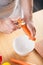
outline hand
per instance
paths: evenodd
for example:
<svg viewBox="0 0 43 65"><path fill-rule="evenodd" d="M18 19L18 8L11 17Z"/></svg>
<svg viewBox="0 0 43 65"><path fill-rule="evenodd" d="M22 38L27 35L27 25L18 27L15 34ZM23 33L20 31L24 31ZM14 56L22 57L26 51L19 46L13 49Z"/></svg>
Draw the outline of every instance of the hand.
<svg viewBox="0 0 43 65"><path fill-rule="evenodd" d="M30 31L33 37L35 37L36 33L36 30L33 24L33 22L26 22L27 27Z"/></svg>
<svg viewBox="0 0 43 65"><path fill-rule="evenodd" d="M6 33L10 33L19 28L15 23L16 22L9 20L11 19L0 19L0 32Z"/></svg>
<svg viewBox="0 0 43 65"><path fill-rule="evenodd" d="M33 0L24 0L26 1L22 0L21 1L21 6L23 10L24 20L25 21L28 28L28 30L29 28L32 34L32 36L35 36L36 32L35 28L32 23L33 22L29 22L32 21L32 17L33 7ZM26 3L26 8L25 6Z"/></svg>

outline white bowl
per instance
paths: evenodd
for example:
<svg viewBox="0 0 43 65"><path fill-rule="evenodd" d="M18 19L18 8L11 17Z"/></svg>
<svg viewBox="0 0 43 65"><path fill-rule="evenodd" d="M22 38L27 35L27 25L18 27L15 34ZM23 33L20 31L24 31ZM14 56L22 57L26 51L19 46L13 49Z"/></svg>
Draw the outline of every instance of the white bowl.
<svg viewBox="0 0 43 65"><path fill-rule="evenodd" d="M21 36L20 36L13 40L13 47L16 53L20 55L21 56L25 56L26 55L33 50L35 45L34 41L31 40L25 35Z"/></svg>

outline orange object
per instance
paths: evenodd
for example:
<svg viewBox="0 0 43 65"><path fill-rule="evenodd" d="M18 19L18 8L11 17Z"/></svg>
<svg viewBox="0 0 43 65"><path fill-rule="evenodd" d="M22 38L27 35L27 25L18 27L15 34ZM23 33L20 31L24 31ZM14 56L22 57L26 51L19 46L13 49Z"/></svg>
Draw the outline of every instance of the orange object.
<svg viewBox="0 0 43 65"><path fill-rule="evenodd" d="M27 27L23 19L18 19L19 26L20 24L23 30L26 34L27 35L28 35L31 40L35 41L37 39L34 37L32 37L31 32Z"/></svg>
<svg viewBox="0 0 43 65"><path fill-rule="evenodd" d="M35 65L33 64L27 63L22 61L11 58L11 60L10 58L11 62L22 65Z"/></svg>

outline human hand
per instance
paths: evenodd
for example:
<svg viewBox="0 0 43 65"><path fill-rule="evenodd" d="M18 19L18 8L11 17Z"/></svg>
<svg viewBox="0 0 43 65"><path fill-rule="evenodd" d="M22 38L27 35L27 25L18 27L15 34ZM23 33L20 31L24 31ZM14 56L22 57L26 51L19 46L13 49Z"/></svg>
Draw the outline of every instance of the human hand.
<svg viewBox="0 0 43 65"><path fill-rule="evenodd" d="M33 24L34 23L30 21L32 21L32 17L33 7L33 0L24 0L26 1L22 0L21 1L21 6L23 10L24 20L26 23L27 27L31 32L32 36L34 37L36 33L36 30ZM25 5L26 3L26 7Z"/></svg>
<svg viewBox="0 0 43 65"><path fill-rule="evenodd" d="M19 28L18 25L15 24L16 20L15 22L9 19L0 19L0 32L6 33L10 33Z"/></svg>
<svg viewBox="0 0 43 65"><path fill-rule="evenodd" d="M27 36L29 36L30 39L35 41L36 40L35 36L36 34L36 30L32 23L33 22L29 22L25 21L24 17L23 19L20 19L19 17L18 21L20 28L21 26L23 30Z"/></svg>
<svg viewBox="0 0 43 65"><path fill-rule="evenodd" d="M33 24L33 22L26 22L27 27L30 31L31 32L31 36L34 38L36 34L36 30Z"/></svg>

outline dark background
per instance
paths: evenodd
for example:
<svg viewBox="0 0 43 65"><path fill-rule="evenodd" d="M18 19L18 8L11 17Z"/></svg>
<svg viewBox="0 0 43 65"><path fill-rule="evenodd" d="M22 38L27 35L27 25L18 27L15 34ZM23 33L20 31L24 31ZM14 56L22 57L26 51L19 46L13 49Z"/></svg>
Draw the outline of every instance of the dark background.
<svg viewBox="0 0 43 65"><path fill-rule="evenodd" d="M34 3L33 8L33 12L39 11L39 10L43 9L43 0L33 0Z"/></svg>

